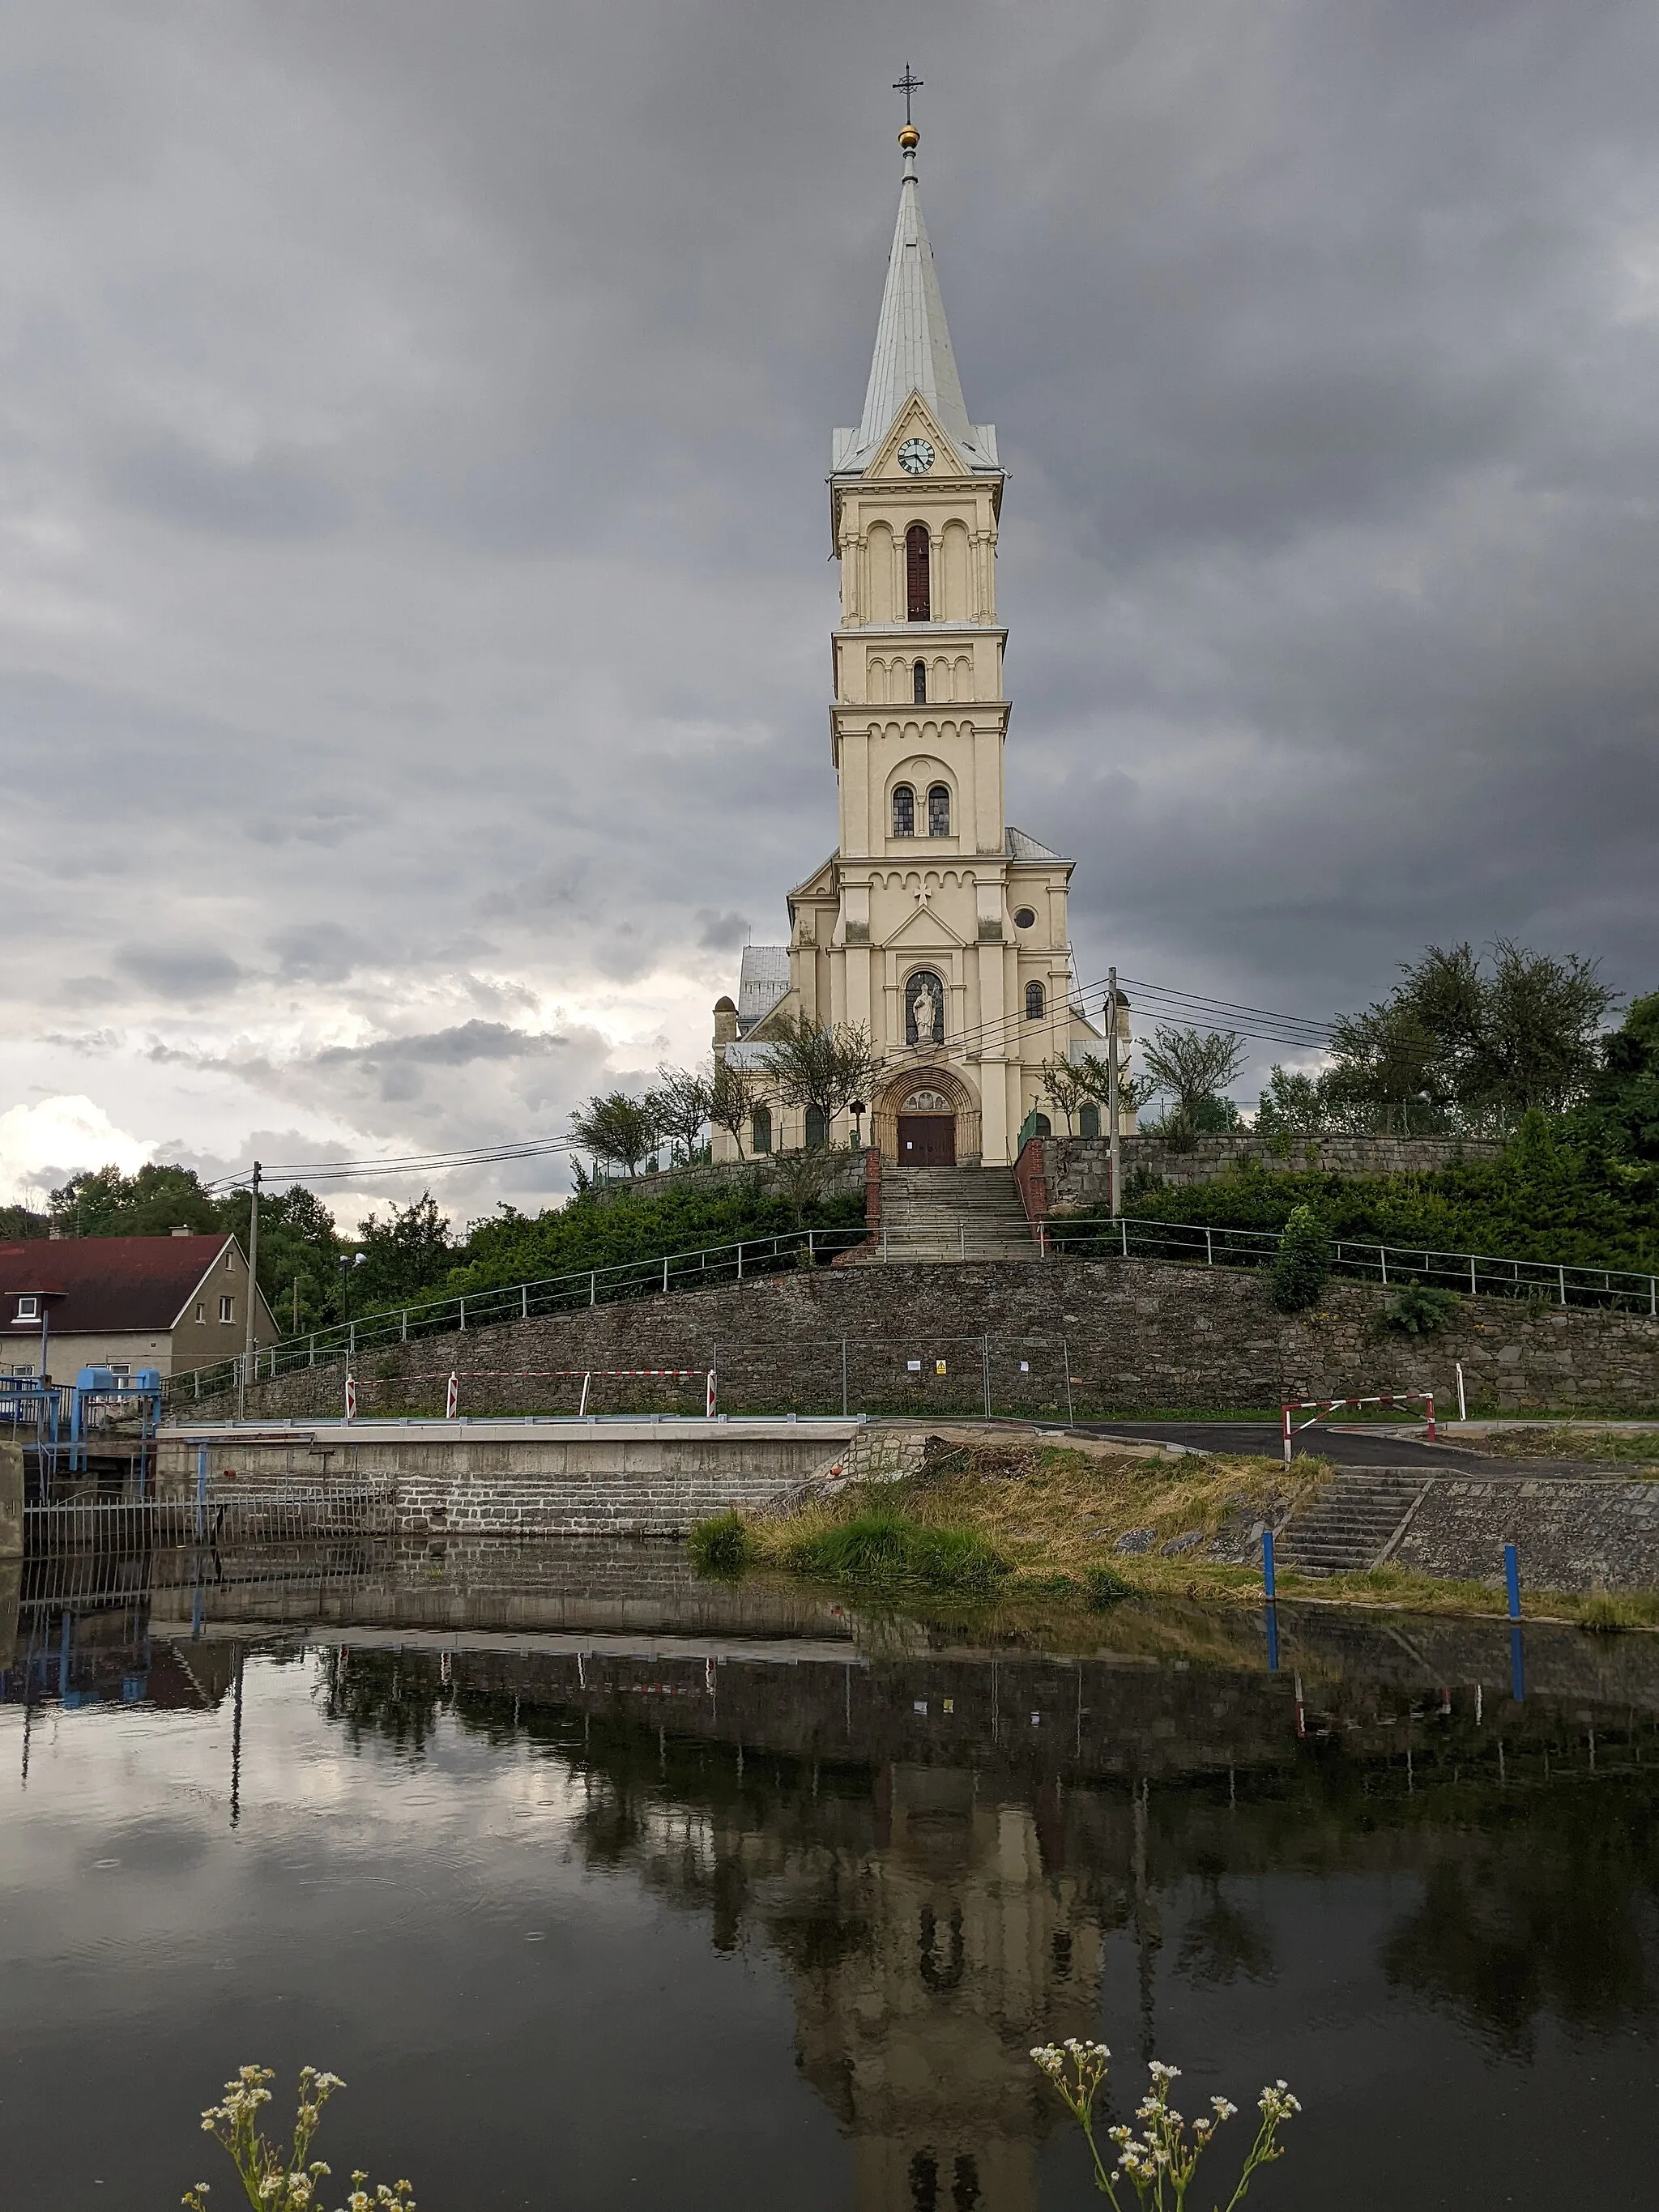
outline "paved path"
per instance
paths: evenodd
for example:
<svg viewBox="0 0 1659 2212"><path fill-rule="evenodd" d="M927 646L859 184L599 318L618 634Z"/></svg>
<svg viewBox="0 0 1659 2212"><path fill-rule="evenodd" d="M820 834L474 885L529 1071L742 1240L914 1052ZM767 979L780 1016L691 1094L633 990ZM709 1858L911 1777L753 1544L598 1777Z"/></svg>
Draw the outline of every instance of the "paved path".
<svg viewBox="0 0 1659 2212"><path fill-rule="evenodd" d="M1543 1475L1599 1475L1615 1479L1626 1473L1624 1466L1564 1460L1516 1460L1476 1453L1451 1444L1426 1444L1404 1436L1399 1429L1382 1424L1347 1429L1321 1424L1297 1433L1292 1441L1295 1454L1325 1456L1342 1467L1397 1468L1419 1466L1426 1472L1473 1474L1487 1480ZM1182 1443L1205 1450L1279 1456L1282 1449L1281 1431L1270 1422L1125 1420L1079 1423L1076 1425L1091 1434Z"/></svg>

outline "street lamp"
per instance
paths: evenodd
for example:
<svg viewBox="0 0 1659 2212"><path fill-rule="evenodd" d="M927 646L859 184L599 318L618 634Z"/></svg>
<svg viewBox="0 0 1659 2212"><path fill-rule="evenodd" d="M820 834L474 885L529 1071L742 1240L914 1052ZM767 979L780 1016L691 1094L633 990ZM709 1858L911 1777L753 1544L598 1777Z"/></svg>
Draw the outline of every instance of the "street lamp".
<svg viewBox="0 0 1659 2212"><path fill-rule="evenodd" d="M355 1268L364 1264L367 1255L360 1250L354 1253L341 1253L339 1260L342 1279L343 1320L349 1322L350 1318L350 1284Z"/></svg>
<svg viewBox="0 0 1659 2212"><path fill-rule="evenodd" d="M855 1151L860 1148L860 1123L861 1118L867 1110L866 1102L856 1098L849 1101L848 1109L853 1120L853 1147Z"/></svg>

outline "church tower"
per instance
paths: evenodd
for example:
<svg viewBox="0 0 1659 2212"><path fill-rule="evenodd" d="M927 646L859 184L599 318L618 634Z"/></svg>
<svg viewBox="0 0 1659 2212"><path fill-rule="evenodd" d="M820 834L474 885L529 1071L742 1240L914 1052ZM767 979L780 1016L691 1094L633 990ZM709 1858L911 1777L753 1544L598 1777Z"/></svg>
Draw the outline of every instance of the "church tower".
<svg viewBox="0 0 1659 2212"><path fill-rule="evenodd" d="M994 426L969 421L920 200L915 128L905 125L898 212L860 422L831 434L830 526L841 587L829 736L840 797L837 851L789 895L790 944L748 948L737 1002L717 1006L715 1051L735 1061L762 1061L769 1023L789 1015L866 1027L882 1061L869 1139L896 1165L1010 1164L1029 1119L1045 1109L1042 1063L1073 1058L1097 1036L1074 1003L1066 904L1073 861L1006 821L1003 763L1010 717L996 602L996 546L1004 485ZM775 1107L756 1131L757 1150L848 1134L797 1129Z"/></svg>

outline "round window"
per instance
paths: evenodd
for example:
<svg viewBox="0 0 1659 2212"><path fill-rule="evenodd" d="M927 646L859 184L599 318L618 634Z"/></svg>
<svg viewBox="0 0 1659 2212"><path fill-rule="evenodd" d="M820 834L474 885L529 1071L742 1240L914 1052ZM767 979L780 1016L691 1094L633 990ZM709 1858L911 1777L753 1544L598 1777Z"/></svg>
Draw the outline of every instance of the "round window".
<svg viewBox="0 0 1659 2212"><path fill-rule="evenodd" d="M1037 917L1035 909L1028 906L1023 906L1014 910L1013 918L1016 927L1022 929L1028 929L1035 927Z"/></svg>

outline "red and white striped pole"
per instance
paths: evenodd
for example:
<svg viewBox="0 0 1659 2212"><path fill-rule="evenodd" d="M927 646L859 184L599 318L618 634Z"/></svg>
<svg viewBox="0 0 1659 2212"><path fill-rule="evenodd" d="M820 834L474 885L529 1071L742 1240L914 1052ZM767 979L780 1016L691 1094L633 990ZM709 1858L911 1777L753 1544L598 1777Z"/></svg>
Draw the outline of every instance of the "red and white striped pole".
<svg viewBox="0 0 1659 2212"><path fill-rule="evenodd" d="M348 1371L344 1382L344 1419L349 1422L355 1420L356 1411L356 1387L354 1376Z"/></svg>
<svg viewBox="0 0 1659 2212"><path fill-rule="evenodd" d="M717 1371L712 1368L707 1371L707 1417L712 1420L717 1417Z"/></svg>
<svg viewBox="0 0 1659 2212"><path fill-rule="evenodd" d="M1291 1436L1291 1407L1286 1404L1282 1410L1282 1440L1284 1464L1291 1466L1292 1455Z"/></svg>
<svg viewBox="0 0 1659 2212"><path fill-rule="evenodd" d="M448 1377L446 1392L445 1418L451 1420L459 1417L459 1375L453 1370Z"/></svg>
<svg viewBox="0 0 1659 2212"><path fill-rule="evenodd" d="M1432 1392L1424 1395L1427 1418L1426 1436L1428 1441L1437 1441L1437 1436L1434 1400Z"/></svg>

